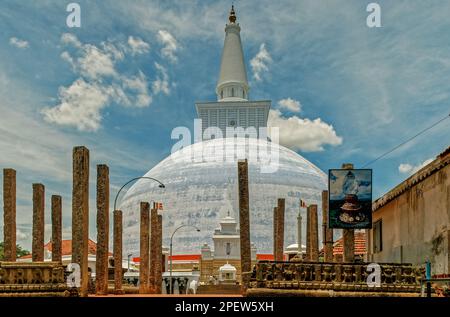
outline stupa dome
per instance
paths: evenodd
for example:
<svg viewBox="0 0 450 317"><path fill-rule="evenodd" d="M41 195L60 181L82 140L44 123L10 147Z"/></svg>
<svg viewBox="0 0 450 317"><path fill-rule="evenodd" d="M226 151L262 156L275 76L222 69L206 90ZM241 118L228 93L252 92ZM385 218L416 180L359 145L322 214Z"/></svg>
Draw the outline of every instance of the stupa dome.
<svg viewBox="0 0 450 317"><path fill-rule="evenodd" d="M199 228L200 232L188 227L177 232L173 241L174 254L199 254L204 243L211 244L215 228L228 214L239 222L238 188L237 177L237 161L242 158L236 154L232 159L220 160L221 152L209 153L212 148L218 149L224 146L224 139L213 139L188 146L172 154L147 172L144 176L156 178L165 184L165 188L160 188L158 183L147 179L141 179L132 186L123 197L119 207L123 212L124 238L124 254L139 254L139 226L140 213L139 206L141 201L155 201L163 203L163 245L168 246L170 242L170 236L177 227L183 224L193 225ZM273 209L277 204L277 198L285 198L285 246L297 242L297 220L300 198L310 204L318 204L319 222L321 218L321 193L327 186L327 176L317 167L295 152L278 144L255 138L235 138L233 144L235 151L248 158L250 219L251 242L255 244L259 253L272 253L273 243ZM267 156L261 155L256 158L249 154L249 149L268 146L271 153L278 152L276 170L272 173L264 173ZM192 156L196 153L203 153L203 157L196 161ZM303 241L305 241L306 223L303 223ZM231 145L225 145L224 153L228 152ZM306 218L306 210L302 209L302 217Z"/></svg>

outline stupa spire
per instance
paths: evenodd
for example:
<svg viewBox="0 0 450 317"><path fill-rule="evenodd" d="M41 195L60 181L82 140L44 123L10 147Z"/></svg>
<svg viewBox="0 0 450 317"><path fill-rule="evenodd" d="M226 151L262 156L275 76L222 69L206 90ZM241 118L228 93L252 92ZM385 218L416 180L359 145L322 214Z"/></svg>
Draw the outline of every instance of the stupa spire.
<svg viewBox="0 0 450 317"><path fill-rule="evenodd" d="M219 101L243 101L248 100L248 91L249 89L245 64L240 34L240 28L239 23L236 22L237 19L235 10L233 4L229 16L229 22L225 28L225 38L221 61L219 80L216 89L217 96Z"/></svg>
<svg viewBox="0 0 450 317"><path fill-rule="evenodd" d="M236 21L236 15L234 10L234 6L233 4L230 12L229 19L230 23L235 23Z"/></svg>

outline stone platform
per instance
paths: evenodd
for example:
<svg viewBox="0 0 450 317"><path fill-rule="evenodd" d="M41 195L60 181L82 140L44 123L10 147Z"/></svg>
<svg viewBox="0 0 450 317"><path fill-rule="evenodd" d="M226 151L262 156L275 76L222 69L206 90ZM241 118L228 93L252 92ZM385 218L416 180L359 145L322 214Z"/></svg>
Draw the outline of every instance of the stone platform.
<svg viewBox="0 0 450 317"><path fill-rule="evenodd" d="M61 297L78 296L78 291L67 287L64 268L59 262L33 262L29 263L11 262L0 262L0 297Z"/></svg>
<svg viewBox="0 0 450 317"><path fill-rule="evenodd" d="M367 272L368 263L343 263L321 262L258 262L255 266L251 277L250 286L247 292L247 296L328 296L332 297L341 296L399 296L420 296L421 290L421 281L424 277L424 269L420 267L415 267L410 264L378 263L381 268L381 282L380 287L368 286L367 279L371 271Z"/></svg>

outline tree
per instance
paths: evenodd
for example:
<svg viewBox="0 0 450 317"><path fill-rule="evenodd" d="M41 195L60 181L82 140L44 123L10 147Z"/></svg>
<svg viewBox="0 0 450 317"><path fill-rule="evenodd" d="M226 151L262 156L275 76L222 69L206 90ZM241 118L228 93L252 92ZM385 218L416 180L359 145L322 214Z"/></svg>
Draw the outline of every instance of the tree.
<svg viewBox="0 0 450 317"><path fill-rule="evenodd" d="M24 249L19 245L16 245L16 257L18 258L23 256L26 255L30 254L30 252L28 250ZM4 260L4 242L0 242L0 261Z"/></svg>

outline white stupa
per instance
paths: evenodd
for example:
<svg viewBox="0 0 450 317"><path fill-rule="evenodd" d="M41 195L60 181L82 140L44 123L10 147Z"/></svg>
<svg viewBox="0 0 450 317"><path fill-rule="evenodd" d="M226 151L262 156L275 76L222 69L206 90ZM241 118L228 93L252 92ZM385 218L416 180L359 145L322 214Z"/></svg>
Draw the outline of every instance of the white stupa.
<svg viewBox="0 0 450 317"><path fill-rule="evenodd" d="M321 191L326 189L326 175L317 167L293 151L275 143L259 138L220 138L205 140L186 147L166 158L147 172L144 176L156 178L166 184L164 189L158 187L158 183L145 179L138 180L127 192L120 204L124 219L124 254L139 255L139 205L141 201L154 201L163 202L163 244L167 246L174 229L183 224L193 225L200 228L200 232L188 227L177 232L174 238L173 245L174 254L199 254L202 244L212 242L212 233L221 219L230 211L233 218L239 219L237 172L237 161L245 157L249 164L249 185L251 242L255 244L259 253L272 253L273 243L273 210L278 198L286 198L285 223L285 246L297 242L297 218L300 198L311 204L316 203L319 207L319 222L321 218ZM211 127L219 127L223 132L228 127L257 128L266 127L271 102L267 100L259 101L249 101L249 90L240 35L240 27L236 20L235 12L232 8L227 26L219 79L216 90L218 100L214 102L201 102L196 104L199 117L202 121L202 132ZM258 151L258 155L251 155L254 148L269 148L268 153ZM266 170L268 161L276 165L275 171L271 173ZM304 242L306 232L304 223L302 232ZM222 159L233 150L234 156ZM278 153L275 160L273 153Z"/></svg>

